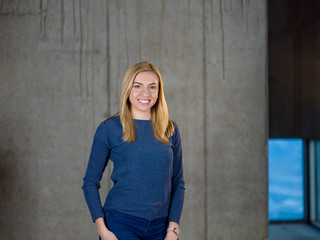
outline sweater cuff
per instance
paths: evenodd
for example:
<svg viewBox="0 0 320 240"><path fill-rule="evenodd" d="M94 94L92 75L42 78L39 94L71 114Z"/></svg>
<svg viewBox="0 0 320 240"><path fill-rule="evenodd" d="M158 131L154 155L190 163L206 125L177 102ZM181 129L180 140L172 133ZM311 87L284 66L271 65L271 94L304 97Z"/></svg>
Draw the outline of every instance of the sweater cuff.
<svg viewBox="0 0 320 240"><path fill-rule="evenodd" d="M102 213L94 215L91 216L93 221L94 224L95 222L98 218L104 218L104 214L100 214Z"/></svg>

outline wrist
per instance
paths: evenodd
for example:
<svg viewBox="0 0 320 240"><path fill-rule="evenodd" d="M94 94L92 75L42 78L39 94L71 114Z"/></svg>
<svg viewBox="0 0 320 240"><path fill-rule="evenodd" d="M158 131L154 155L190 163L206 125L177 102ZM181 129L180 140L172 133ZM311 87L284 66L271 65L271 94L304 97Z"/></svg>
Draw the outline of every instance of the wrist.
<svg viewBox="0 0 320 240"><path fill-rule="evenodd" d="M180 232L180 231L179 227L170 227L170 225L167 229L167 233L172 233L176 235L177 236L179 236Z"/></svg>
<svg viewBox="0 0 320 240"><path fill-rule="evenodd" d="M173 221L170 221L169 223L169 227L179 228L179 224Z"/></svg>
<svg viewBox="0 0 320 240"><path fill-rule="evenodd" d="M99 218L95 221L97 228L97 230L100 236L103 235L108 234L109 231L106 226L103 218Z"/></svg>

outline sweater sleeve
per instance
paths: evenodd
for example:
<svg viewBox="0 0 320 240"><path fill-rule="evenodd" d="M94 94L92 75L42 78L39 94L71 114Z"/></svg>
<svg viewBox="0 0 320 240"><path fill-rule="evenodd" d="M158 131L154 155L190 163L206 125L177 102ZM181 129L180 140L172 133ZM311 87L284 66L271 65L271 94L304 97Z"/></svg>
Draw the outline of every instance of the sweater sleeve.
<svg viewBox="0 0 320 240"><path fill-rule="evenodd" d="M97 218L104 217L104 214L101 202L99 191L100 187L100 183L104 170L107 165L109 159L110 151L110 146L107 140L107 135L105 123L101 123L96 132L94 136L93 142L85 176L83 179L83 184L82 188L84 193L84 196L88 206L93 221L94 223Z"/></svg>
<svg viewBox="0 0 320 240"><path fill-rule="evenodd" d="M169 213L169 222L172 221L178 223L179 223L182 211L184 199L185 189L185 184L183 176L182 155L181 139L180 136L179 130L176 124L174 126L175 128L175 132L173 138L173 170L172 183L171 201Z"/></svg>

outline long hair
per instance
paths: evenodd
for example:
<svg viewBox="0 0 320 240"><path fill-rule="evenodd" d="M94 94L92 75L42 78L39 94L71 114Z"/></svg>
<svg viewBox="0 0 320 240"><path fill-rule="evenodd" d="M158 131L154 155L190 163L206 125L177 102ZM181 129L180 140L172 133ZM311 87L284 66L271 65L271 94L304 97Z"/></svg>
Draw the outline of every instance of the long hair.
<svg viewBox="0 0 320 240"><path fill-rule="evenodd" d="M141 62L134 65L128 69L124 77L122 85L121 95L120 110L119 114L121 123L123 128L123 134L122 139L127 142L131 142L135 141L136 136L136 131L133 117L131 111L131 104L129 98L135 78L138 73L148 71L152 72L156 74L159 80L159 89L157 102L153 106L150 111L150 118L152 122L152 126L154 135L160 142L165 143L169 142L169 137L173 135L174 131L174 127L172 122L169 118L168 110L165 98L162 79L159 70L152 64L148 62Z"/></svg>

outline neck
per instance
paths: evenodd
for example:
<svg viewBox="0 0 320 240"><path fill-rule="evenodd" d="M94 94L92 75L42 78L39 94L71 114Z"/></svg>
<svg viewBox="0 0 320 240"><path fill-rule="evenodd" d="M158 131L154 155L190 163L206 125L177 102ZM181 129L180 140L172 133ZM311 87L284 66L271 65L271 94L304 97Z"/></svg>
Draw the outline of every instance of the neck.
<svg viewBox="0 0 320 240"><path fill-rule="evenodd" d="M134 119L141 120L150 120L150 112L146 113L136 113L132 112L132 116Z"/></svg>

